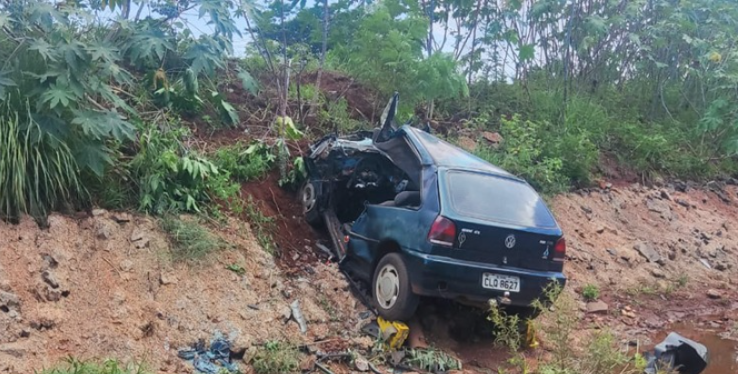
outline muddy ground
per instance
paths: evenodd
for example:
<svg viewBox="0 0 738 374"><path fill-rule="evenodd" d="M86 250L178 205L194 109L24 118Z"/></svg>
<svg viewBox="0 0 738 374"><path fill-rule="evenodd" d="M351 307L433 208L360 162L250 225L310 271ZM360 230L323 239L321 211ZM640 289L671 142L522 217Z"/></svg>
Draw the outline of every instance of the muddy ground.
<svg viewBox="0 0 738 374"><path fill-rule="evenodd" d="M314 244L325 235L314 231L301 220L299 207L292 194L277 187L273 176L242 188L267 215L276 218L277 257L260 248L246 220L237 218L210 228L231 246L197 262L172 261L169 242L152 218L125 213L96 210L93 215L76 217L51 215L48 229L41 229L29 218L16 225L0 223L0 373L26 373L54 365L67 356L144 361L155 373L190 373L193 368L176 357L176 349L201 339L210 339L217 330L232 339L237 350L248 352L267 341L280 340L312 345L321 350L368 350L374 342L360 333L364 306L354 297L335 264L327 263ZM738 338L738 195L736 186L720 183L698 186L680 183L654 188L632 185L609 186L557 196L550 205L568 237L567 290L577 301L580 326L574 340L598 329L611 329L624 344L634 341L647 348L673 329L717 345L716 366L705 374L737 372L733 340ZM453 316L439 312L432 304L425 304L419 312L428 342L463 359L466 372L494 372L508 358L503 350L493 349L490 338L461 338L453 332ZM304 336L294 321L284 321L289 304L298 298L309 325ZM586 284L597 284L601 292L600 302L586 303L579 294ZM246 270L242 276L225 269L235 263ZM545 340L539 351L547 350Z"/></svg>

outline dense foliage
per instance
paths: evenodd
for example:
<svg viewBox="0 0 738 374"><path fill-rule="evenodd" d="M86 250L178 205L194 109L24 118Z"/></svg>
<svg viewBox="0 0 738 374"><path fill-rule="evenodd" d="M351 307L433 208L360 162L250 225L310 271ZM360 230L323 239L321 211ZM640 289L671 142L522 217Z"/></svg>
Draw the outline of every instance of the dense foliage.
<svg viewBox="0 0 738 374"><path fill-rule="evenodd" d="M731 0L519 0L497 1L447 0L320 1L178 0L43 1L11 0L0 4L0 193L0 216L15 219L26 212L40 217L54 209L88 206L92 203L115 208L133 207L156 214L172 211L208 212L220 201L232 199L239 193L237 183L264 176L269 169L279 164L283 181L297 177L290 170L288 141L336 129L344 131L372 127L384 102L395 91L401 92L401 118L427 125L453 141L479 137L483 131L499 132L505 140L498 148L479 140L473 152L530 180L540 190L555 192L590 183L617 166L646 180L660 177L707 178L734 173L738 142L738 58L733 37L738 29L738 9ZM230 127L245 128L257 121L273 139L255 145L244 143L213 150L194 140L196 134ZM370 108L352 108L351 92L335 92L320 79L325 70L338 71L355 81ZM246 43L246 50L233 50L234 37Z"/></svg>

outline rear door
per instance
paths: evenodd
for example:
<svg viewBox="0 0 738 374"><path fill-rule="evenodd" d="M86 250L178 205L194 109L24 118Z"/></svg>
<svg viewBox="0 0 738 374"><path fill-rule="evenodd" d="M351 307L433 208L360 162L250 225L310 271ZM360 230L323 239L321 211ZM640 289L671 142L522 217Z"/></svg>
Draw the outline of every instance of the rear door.
<svg viewBox="0 0 738 374"><path fill-rule="evenodd" d="M560 271L561 263L554 260L554 251L556 243L562 236L561 230L540 196L527 183L505 177L467 171L443 170L439 182L442 198L442 215L453 221L456 227L456 238L453 249L450 253L455 257L462 259L524 269L547 271Z"/></svg>

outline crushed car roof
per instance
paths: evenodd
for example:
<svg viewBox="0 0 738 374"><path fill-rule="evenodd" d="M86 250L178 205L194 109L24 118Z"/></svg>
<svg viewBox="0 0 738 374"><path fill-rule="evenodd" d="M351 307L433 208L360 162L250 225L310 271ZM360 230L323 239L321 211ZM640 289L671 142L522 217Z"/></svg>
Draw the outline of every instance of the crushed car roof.
<svg viewBox="0 0 738 374"><path fill-rule="evenodd" d="M425 151L426 155L420 154L423 163L428 163L443 167L454 169L470 170L474 170L486 172L514 179L520 179L510 173L474 155L448 143L426 132L406 125L401 128L407 133L410 140L420 146L419 151Z"/></svg>

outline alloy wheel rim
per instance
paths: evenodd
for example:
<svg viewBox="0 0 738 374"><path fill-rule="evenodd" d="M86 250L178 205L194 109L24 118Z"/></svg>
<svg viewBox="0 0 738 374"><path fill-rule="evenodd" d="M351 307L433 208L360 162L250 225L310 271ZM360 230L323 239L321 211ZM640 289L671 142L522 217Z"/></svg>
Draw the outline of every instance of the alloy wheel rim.
<svg viewBox="0 0 738 374"><path fill-rule="evenodd" d="M375 292L376 298L380 306L384 309L389 309L393 307L397 300L399 295L399 275L397 270L392 264L387 264L380 269L375 286Z"/></svg>
<svg viewBox="0 0 738 374"><path fill-rule="evenodd" d="M311 183L307 183L303 189L302 198L304 212L308 212L314 208L316 201L316 196L314 187Z"/></svg>

